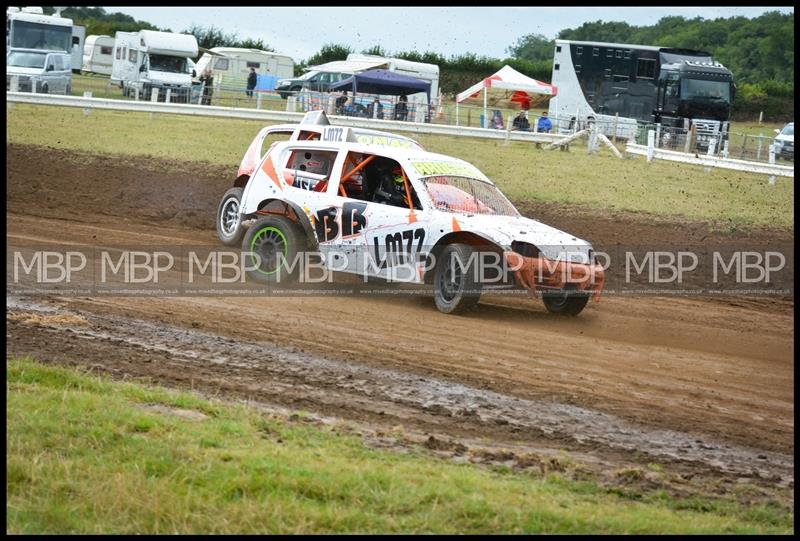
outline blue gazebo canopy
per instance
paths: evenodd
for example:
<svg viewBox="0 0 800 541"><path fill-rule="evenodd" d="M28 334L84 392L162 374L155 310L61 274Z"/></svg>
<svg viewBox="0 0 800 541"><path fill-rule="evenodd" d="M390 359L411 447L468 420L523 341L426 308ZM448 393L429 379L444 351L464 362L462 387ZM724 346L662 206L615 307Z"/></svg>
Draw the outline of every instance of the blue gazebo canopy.
<svg viewBox="0 0 800 541"><path fill-rule="evenodd" d="M330 90L352 90L353 94L357 92L390 95L407 95L422 92L426 92L430 103L430 91L431 83L426 81L387 70L376 69L358 73L330 86Z"/></svg>

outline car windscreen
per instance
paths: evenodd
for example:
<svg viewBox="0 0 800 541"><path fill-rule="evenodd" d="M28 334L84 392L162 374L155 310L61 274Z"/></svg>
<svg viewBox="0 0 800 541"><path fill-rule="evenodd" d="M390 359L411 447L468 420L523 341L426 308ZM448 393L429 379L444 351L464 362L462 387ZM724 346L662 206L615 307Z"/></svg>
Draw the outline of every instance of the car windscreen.
<svg viewBox="0 0 800 541"><path fill-rule="evenodd" d="M464 176L446 175L426 176L422 180L435 208L441 211L458 213L492 215L501 216L519 216L520 214L513 205L496 186L481 180Z"/></svg>
<svg viewBox="0 0 800 541"><path fill-rule="evenodd" d="M794 129L793 124L789 124L785 126L781 132L781 135L792 136L793 136L794 132Z"/></svg>
<svg viewBox="0 0 800 541"><path fill-rule="evenodd" d="M7 56L7 66L23 67L30 68L43 68L45 64L46 54L33 52L12 51Z"/></svg>
<svg viewBox="0 0 800 541"><path fill-rule="evenodd" d="M186 73L186 58L172 56L153 54L149 55L150 70L156 71L176 73Z"/></svg>

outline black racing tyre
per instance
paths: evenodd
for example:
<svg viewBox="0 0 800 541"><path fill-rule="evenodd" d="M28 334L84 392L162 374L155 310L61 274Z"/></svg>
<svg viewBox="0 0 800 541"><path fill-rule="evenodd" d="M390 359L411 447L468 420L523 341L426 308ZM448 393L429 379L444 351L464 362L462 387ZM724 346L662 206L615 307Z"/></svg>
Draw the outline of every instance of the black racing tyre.
<svg viewBox="0 0 800 541"><path fill-rule="evenodd" d="M226 191L220 201L216 217L216 229L218 237L223 244L227 246L236 246L241 244L245 231L241 221L240 211L243 189L239 187L233 187Z"/></svg>
<svg viewBox="0 0 800 541"><path fill-rule="evenodd" d="M551 313L559 315L572 316L576 316L584 309L588 302L590 295L589 293L579 292L566 289L553 292L549 291L543 292L542 299L547 310Z"/></svg>
<svg viewBox="0 0 800 541"><path fill-rule="evenodd" d="M255 281L263 283L291 283L296 281L304 262L300 259L307 249L308 243L304 231L296 224L284 216L268 216L259 219L248 229L244 236L242 247L245 259L247 276Z"/></svg>
<svg viewBox="0 0 800 541"><path fill-rule="evenodd" d="M476 279L474 268L475 264L472 255L474 251L471 246L459 243L452 243L443 249L436 263L433 282L434 290L434 298L437 309L444 313L451 314L463 312L477 305L481 296L482 283Z"/></svg>

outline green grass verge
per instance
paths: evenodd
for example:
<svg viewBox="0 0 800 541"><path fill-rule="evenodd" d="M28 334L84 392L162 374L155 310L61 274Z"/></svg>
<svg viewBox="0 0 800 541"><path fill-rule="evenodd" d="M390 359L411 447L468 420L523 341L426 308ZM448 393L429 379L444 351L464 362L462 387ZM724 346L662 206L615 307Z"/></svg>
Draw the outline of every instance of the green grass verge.
<svg viewBox="0 0 800 541"><path fill-rule="evenodd" d="M792 532L792 516L769 506L743 507L735 503L701 499L675 500L661 493L635 501L603 490L593 483L569 481L554 475L538 478L524 474L494 471L467 464L457 465L422 452L403 454L368 449L357 438L338 434L335 430L272 418L242 406L213 403L193 395L90 376L72 369L42 365L27 358L7 361L7 533L244 532L294 533L325 532L647 532L668 533L731 532ZM155 405L199 411L208 417L197 421L143 407Z"/></svg>
<svg viewBox="0 0 800 541"><path fill-rule="evenodd" d="M659 161L648 164L643 157L622 161L602 150L600 155L587 156L585 147L575 145L569 153L537 149L530 143L513 142L506 145L502 142L441 136L418 136L419 140L427 149L463 158L475 165L493 179L511 199L576 204L596 208L632 211L718 222L733 228L764 226L786 229L793 229L793 179L778 176L776 185L770 187L765 176L718 169L705 172L702 167ZM88 116L76 108L16 105L7 112L7 141L112 154L145 155L182 161L198 161L230 166L232 176L252 138L262 126L263 122L168 115L106 111L93 111Z"/></svg>

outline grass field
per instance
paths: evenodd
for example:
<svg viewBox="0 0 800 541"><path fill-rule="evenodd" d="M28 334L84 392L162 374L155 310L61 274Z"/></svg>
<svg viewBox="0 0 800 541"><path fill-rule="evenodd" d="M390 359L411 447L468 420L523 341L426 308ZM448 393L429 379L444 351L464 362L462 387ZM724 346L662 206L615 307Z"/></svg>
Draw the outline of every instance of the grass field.
<svg viewBox="0 0 800 541"><path fill-rule="evenodd" d="M794 524L790 512L762 504L746 507L728 500L696 498L676 500L663 492L622 496L589 481L576 482L553 473L543 476L449 462L420 450L401 454L370 449L335 425L319 426L169 390L91 377L75 370L42 365L25 358L7 361L7 533L213 533L246 532L277 533L351 532L712 533L790 533Z"/></svg>
<svg viewBox="0 0 800 541"><path fill-rule="evenodd" d="M442 136L421 136L417 139L429 150L463 158L479 167L514 201L528 200L583 205L594 208L622 210L714 222L719 229L726 230L756 226L792 229L794 224L793 199L793 178L778 177L776 185L770 187L766 176L716 169L705 172L702 167L659 161L648 164L643 157L620 160L603 151L598 155L587 155L585 146L574 146L569 153L539 149L528 143L516 142L508 143ZM263 124L258 121L200 118L181 116L94 110L87 116L78 108L17 105L7 111L7 141L112 154L146 155L181 161L198 161L230 167L232 177L248 144Z"/></svg>

